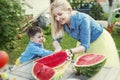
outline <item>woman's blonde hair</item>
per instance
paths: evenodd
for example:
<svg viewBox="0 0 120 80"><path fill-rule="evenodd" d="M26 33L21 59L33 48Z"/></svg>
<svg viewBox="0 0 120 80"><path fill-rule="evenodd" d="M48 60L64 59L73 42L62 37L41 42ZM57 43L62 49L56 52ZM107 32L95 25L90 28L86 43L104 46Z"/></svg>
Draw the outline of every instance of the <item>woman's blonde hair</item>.
<svg viewBox="0 0 120 80"><path fill-rule="evenodd" d="M57 38L63 37L64 35L64 30L63 25L59 24L56 20L52 12L55 8L59 7L63 10L65 10L69 8L72 10L72 8L68 1L66 0L54 0L54 1L51 5L50 9L51 19L51 29L52 37L56 39Z"/></svg>

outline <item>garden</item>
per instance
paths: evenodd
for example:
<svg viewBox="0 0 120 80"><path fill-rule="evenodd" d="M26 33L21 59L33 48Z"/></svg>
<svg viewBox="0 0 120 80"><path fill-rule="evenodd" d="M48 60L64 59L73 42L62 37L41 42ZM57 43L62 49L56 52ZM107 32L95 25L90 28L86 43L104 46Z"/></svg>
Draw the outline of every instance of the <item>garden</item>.
<svg viewBox="0 0 120 80"><path fill-rule="evenodd" d="M0 43L1 47L0 48L1 50L5 50L9 55L10 59L9 60L9 64L14 65L14 64L16 60L25 49L29 41L28 36L27 38L26 32L23 32L23 29L25 29L25 24L30 24L26 26L32 25L28 22L32 19L31 15L29 15L23 16L24 12L24 11L21 7L22 3L21 5L19 1L12 1L8 2L5 0L1 0L0 2L4 4L6 3L7 5L1 8L2 10L1 14L0 12L1 17L0 15L1 20L0 21L1 25L0 30ZM83 1L79 2L72 2L71 4L74 10L80 9L78 11L82 8L84 9L88 8L90 9L89 14L91 16L97 20L108 20L109 14L104 12L102 8L99 3L91 1L92 2L88 2ZM44 34L46 41L44 43L45 48L50 50L54 50L53 46L52 45L52 39L50 31L50 25L46 25L46 26L47 27L43 28ZM75 47L76 41L70 37L68 36L70 35L64 34L67 36L62 40L61 44L64 50L65 49ZM118 48L118 52L120 55L120 38L119 36L120 34L118 30L119 30L119 26L118 28L114 27L112 32L111 34L116 44L117 50ZM119 9L117 13L116 13L118 17L116 21L119 21L120 19L119 17L120 15L118 12L119 12ZM115 21L115 17L112 17L112 19L111 23L115 23L112 21ZM12 5L8 4L11 3ZM81 3L78 5L76 4ZM115 16L115 14L112 15ZM72 45L71 43L72 41ZM20 16L17 16L18 15ZM65 45L66 44L68 45Z"/></svg>
<svg viewBox="0 0 120 80"><path fill-rule="evenodd" d="M45 20L44 18L45 16L41 14L39 16L37 19L33 19L33 15L25 15L25 11L23 10L21 6L26 4L23 3L21 4L20 0L15 1L13 0L9 1L5 0L1 0L0 3L1 4L5 6L1 6L0 17L1 20L0 21L1 26L0 27L0 50L2 50L8 53L9 59L7 64L13 66L11 67L8 66L9 71L11 76L12 70L14 70L13 73L15 72L17 75L17 68L19 73L19 69L24 72L22 69L23 67L23 65L28 67L25 67L24 66L24 70L29 67L30 68L31 68L33 63L21 64L20 66L21 67L17 66L14 67L16 60L18 59L22 52L24 52L29 42L29 39L27 35L27 29L32 25L36 25L40 26L43 25L42 27L45 39L44 43L43 44L45 48L46 49L54 51L54 48L52 44L53 38L52 40L51 33L51 26L48 18L48 21L43 21ZM120 4L114 9L111 12L113 13L106 13L104 12L102 6L96 1L98 0L92 0L88 1L82 0L68 0L70 3L73 9L74 10L75 10L86 13L91 16L97 21L104 21L108 22L107 26L105 26L105 29L110 33L113 38L114 41L120 58L120 15ZM53 65L54 62L55 64L53 57L54 54L44 58L40 58L34 61L35 62L33 67L32 70L33 70L31 75L31 70L32 69L28 70L30 74L26 74L24 75L21 73L20 75L27 77L29 76L24 76L26 75L30 75L29 78L32 77L32 80L34 75L38 77L38 73L41 74L43 80L49 80L44 78L48 75L48 76L53 74L56 69L57 73L56 75L55 73L55 80L60 80L57 78L61 78L61 75L59 74L63 74L62 71L63 73L66 67L67 69L69 64L70 63L66 64L70 61L65 59L69 56L63 57L63 55L67 55L68 54L64 51L60 51L62 52L55 52L60 55L55 57L60 57L61 59L56 58L58 60L56 64L64 58L64 61L66 61L66 63L65 65L59 66L59 68ZM109 70L108 74L112 72L113 69L112 68L102 67L105 63L106 61L106 57L102 55L101 62L97 64L93 65L95 67L90 66L88 67L84 66L86 69L83 70L81 67L81 70L83 73L83 75L91 77L97 73L97 71L98 71L102 68L103 73L102 71L98 76L99 78L102 76L109 78L105 76L101 73L107 74L105 70ZM65 32L65 36L63 39L62 38L61 45L63 49L64 50L72 48L76 46L77 41L72 38L66 33ZM48 61L48 59L46 60L44 59L51 57L52 55L52 57L53 60L49 60L52 63L47 63ZM77 65L77 62L75 66L76 70L80 69ZM47 61L46 63L46 65L42 63L37 63L41 61L42 62ZM48 71L45 70L46 68L50 70L52 70L50 75L50 71L46 72ZM94 73L89 74L86 70L87 70ZM119 71L118 68L115 68L117 72ZM95 66L99 67L99 70L97 69L96 68ZM42 72L39 70L44 70L46 71ZM111 2L110 4L110 8L112 6ZM94 54L90 54L89 56L93 55ZM97 59L98 59L98 57L94 57ZM1 78L1 73L0 75L0 80ZM72 68L70 67L72 70L73 66L72 65ZM85 55L83 56L87 56L89 55ZM96 70L92 70L92 69L96 69ZM39 73L38 71L39 71L41 72ZM18 78L14 79L16 80ZM100 65L102 66L97 66ZM38 68L40 69L35 69ZM42 74L47 74L45 75ZM87 79L82 79L85 80ZM52 1L54 0L50 0ZM112 0L108 0L110 1ZM61 54L61 58L60 56ZM16 68L16 72L15 70ZM60 73L59 71L60 69Z"/></svg>

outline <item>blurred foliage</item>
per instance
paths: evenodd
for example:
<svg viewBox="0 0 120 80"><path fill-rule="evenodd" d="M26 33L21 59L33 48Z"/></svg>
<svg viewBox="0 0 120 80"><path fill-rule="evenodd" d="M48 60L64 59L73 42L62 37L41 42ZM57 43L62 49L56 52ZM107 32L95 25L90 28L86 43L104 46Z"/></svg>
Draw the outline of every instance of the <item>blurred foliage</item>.
<svg viewBox="0 0 120 80"><path fill-rule="evenodd" d="M94 2L93 6L90 11L90 14L94 19L99 20L103 20L104 18L104 12L102 6L101 7L100 3L96 2Z"/></svg>
<svg viewBox="0 0 120 80"><path fill-rule="evenodd" d="M100 5L101 4L96 1L98 0L88 0L90 1L86 0L68 0L70 3L73 9L74 10L78 10L78 11L86 13L93 17L93 18L97 20L101 20L105 19L106 21L107 17L105 14L104 16L104 12L102 6Z"/></svg>
<svg viewBox="0 0 120 80"><path fill-rule="evenodd" d="M23 21L24 17L23 18L24 11L21 6L22 6L20 2L20 0L0 0L0 46L1 44L0 49L5 49L10 51L10 50L14 48L16 43L15 43L14 39L15 40L18 33L17 29L19 28L24 20Z"/></svg>
<svg viewBox="0 0 120 80"><path fill-rule="evenodd" d="M91 8L95 0L88 0L90 1L86 0L68 0L70 3L74 11L75 10L82 9Z"/></svg>
<svg viewBox="0 0 120 80"><path fill-rule="evenodd" d="M120 2L118 5L117 3L117 8L120 8Z"/></svg>
<svg viewBox="0 0 120 80"><path fill-rule="evenodd" d="M51 28L50 24L47 24L43 29L44 36L45 35L51 35Z"/></svg>

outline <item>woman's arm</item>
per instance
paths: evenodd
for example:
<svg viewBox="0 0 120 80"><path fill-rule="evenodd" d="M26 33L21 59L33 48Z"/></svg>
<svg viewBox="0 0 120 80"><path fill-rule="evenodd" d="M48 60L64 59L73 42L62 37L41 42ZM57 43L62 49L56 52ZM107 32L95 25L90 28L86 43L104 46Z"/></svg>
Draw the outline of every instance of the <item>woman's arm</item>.
<svg viewBox="0 0 120 80"><path fill-rule="evenodd" d="M78 53L85 52L85 47L80 45L80 46L73 48L71 50L73 54L76 53L74 54Z"/></svg>
<svg viewBox="0 0 120 80"><path fill-rule="evenodd" d="M54 49L55 47L55 51L59 51L62 50L62 49L59 42L56 40L54 40L53 43Z"/></svg>

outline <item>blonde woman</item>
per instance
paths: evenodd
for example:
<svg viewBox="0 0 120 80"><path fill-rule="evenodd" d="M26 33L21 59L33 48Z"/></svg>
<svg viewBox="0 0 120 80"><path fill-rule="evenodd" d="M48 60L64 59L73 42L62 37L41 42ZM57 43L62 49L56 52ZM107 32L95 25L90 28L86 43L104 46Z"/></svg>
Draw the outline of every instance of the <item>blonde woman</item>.
<svg viewBox="0 0 120 80"><path fill-rule="evenodd" d="M67 32L70 36L78 41L77 46L74 48L69 49L69 52L72 54L81 54L90 53L103 54L107 57L107 61L105 66L109 66L118 67L119 65L119 59L115 44L110 34L104 29L102 25L98 24L93 18L88 15L87 14L75 11L72 11L72 7L71 6L67 0L55 0L51 5L50 9L51 15L51 31L53 39L53 46L55 47L56 51L62 50L62 47L60 45L60 41L64 35L64 32ZM76 60L76 57L75 58Z"/></svg>

